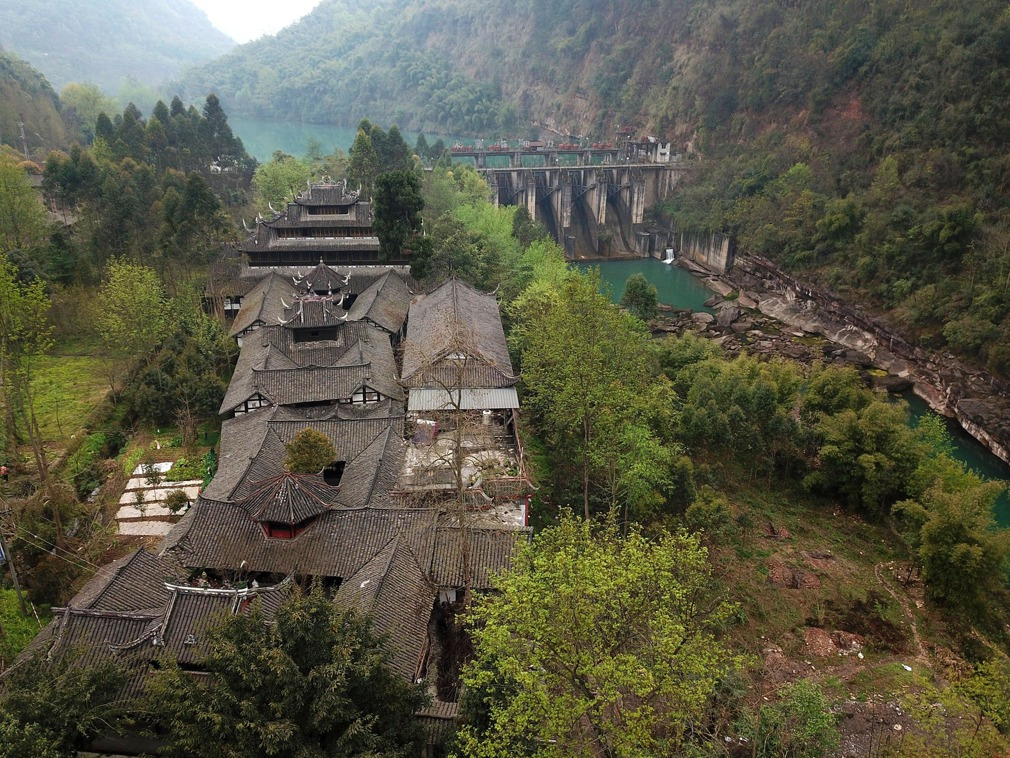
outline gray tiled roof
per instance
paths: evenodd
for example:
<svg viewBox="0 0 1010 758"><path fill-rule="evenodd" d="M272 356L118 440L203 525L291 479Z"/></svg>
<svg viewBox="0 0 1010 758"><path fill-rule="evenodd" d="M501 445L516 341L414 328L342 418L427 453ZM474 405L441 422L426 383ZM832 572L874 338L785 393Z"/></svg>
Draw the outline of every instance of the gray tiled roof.
<svg viewBox="0 0 1010 758"><path fill-rule="evenodd" d="M239 505L200 500L192 510L195 514L187 533L170 549L175 558L187 567L223 570L242 570L252 573L296 574L323 577L351 577L372 558L401 531L415 532L420 528L432 526L437 514L430 511L411 509L364 509L331 510L320 515L312 525L293 539L268 538L262 528Z"/></svg>
<svg viewBox="0 0 1010 758"><path fill-rule="evenodd" d="M302 295L290 302L284 310L282 323L292 329L314 329L337 326L346 319L347 314L340 306L341 298L338 294L334 296Z"/></svg>
<svg viewBox="0 0 1010 758"><path fill-rule="evenodd" d="M162 604L168 596L164 588L164 581L181 579L184 572L178 564L165 556L157 556L143 549L139 549L101 568L69 602L68 607L79 609L97 609L113 611L134 611L156 607Z"/></svg>
<svg viewBox="0 0 1010 758"><path fill-rule="evenodd" d="M336 488L328 486L319 476L302 475L286 472L261 482L257 488L238 503L256 520L295 525L303 522L328 510L335 500Z"/></svg>
<svg viewBox="0 0 1010 758"><path fill-rule="evenodd" d="M242 415L224 422L222 426L221 452L218 472L204 493L209 499L228 500L244 497L254 490L257 483L282 473L286 446L300 430L311 427L326 435L334 447L337 459L349 462L348 467L380 437L384 440L383 456L377 460L382 466L381 476L386 477L386 471L399 466L403 453L403 444L400 438L403 423L402 408L399 415L388 415L389 404L377 404L376 410L356 414L349 408L339 408L335 417L327 419L293 418L291 410L268 409ZM345 471L345 481L351 472Z"/></svg>
<svg viewBox="0 0 1010 758"><path fill-rule="evenodd" d="M319 264L301 277L296 285L300 292L327 292L336 293L342 290L348 283L348 274L341 274L336 268L326 265L321 259Z"/></svg>
<svg viewBox="0 0 1010 758"><path fill-rule="evenodd" d="M390 270L364 290L355 300L348 311L348 320L367 320L391 333L396 333L401 329L407 317L411 296L406 283L395 271Z"/></svg>
<svg viewBox="0 0 1010 758"><path fill-rule="evenodd" d="M220 408L220 413L229 413L257 394L275 405L292 405L351 399L354 392L366 385L386 397L402 401L405 395L398 380L396 362L388 335L380 329L369 324L340 322L337 340L320 343L295 343L288 330L278 326L265 326L245 338L234 373Z"/></svg>
<svg viewBox="0 0 1010 758"><path fill-rule="evenodd" d="M402 379L411 386L449 386L492 387L509 386L515 382L497 302L492 295L481 293L453 278L426 295L416 298L409 308L408 331L404 349ZM459 360L445 360L452 355L467 356Z"/></svg>
<svg viewBox="0 0 1010 758"><path fill-rule="evenodd" d="M229 332L229 336L236 336L257 324L277 324L284 315L285 303L291 303L296 293L293 281L275 273L270 273L258 282L254 288L244 297L242 305Z"/></svg>
<svg viewBox="0 0 1010 758"><path fill-rule="evenodd" d="M509 567L521 543L529 539L530 533L528 529L519 530L485 527L476 528L472 526L467 529L470 557L471 587L475 589L491 589L491 575ZM444 517L437 529L431 568L431 578L438 586L459 588L465 586L461 533L459 527L453 525L451 517Z"/></svg>

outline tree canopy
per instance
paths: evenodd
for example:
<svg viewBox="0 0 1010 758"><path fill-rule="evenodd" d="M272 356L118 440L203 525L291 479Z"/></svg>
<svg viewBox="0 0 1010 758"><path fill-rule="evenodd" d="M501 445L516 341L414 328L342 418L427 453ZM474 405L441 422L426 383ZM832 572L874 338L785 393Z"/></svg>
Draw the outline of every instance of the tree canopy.
<svg viewBox="0 0 1010 758"><path fill-rule="evenodd" d="M376 180L373 206L374 212L374 229L379 238L381 256L383 260L396 260L411 249L413 239L420 229L421 221L421 211L424 205L420 182L416 174L409 170L395 170L378 176Z"/></svg>
<svg viewBox="0 0 1010 758"><path fill-rule="evenodd" d="M333 446L324 433L310 427L299 431L285 447L286 454L285 461L285 467L289 472L297 474L316 474L335 461L336 454Z"/></svg>
<svg viewBox="0 0 1010 758"><path fill-rule="evenodd" d="M0 689L0 754L15 758L73 758L92 739L116 727L124 714L123 705L116 700L126 679L123 670L111 661L95 666L83 665L78 656L72 652L48 661L42 653L30 655L8 671Z"/></svg>
<svg viewBox="0 0 1010 758"><path fill-rule="evenodd" d="M309 756L384 756L408 758L419 755L426 737L414 714L428 702L422 689L400 678L388 667L386 653L364 619L333 604L319 584L308 593L297 592L279 608L269 624L257 606L248 614L233 615L211 632L210 650L201 665L209 676L198 679L172 663L155 675L150 686L152 711L168 738L167 755L222 758L288 755Z"/></svg>
<svg viewBox="0 0 1010 758"><path fill-rule="evenodd" d="M651 542L635 531L622 539L613 524L599 528L567 517L557 526L542 531L521 551L510 572L495 580L495 592L477 603L470 622L476 657L463 673L469 699L463 703L467 721L459 733L459 754L468 757L622 755L670 755L678 753L694 726L701 720L720 680L739 663L718 636L732 608L712 594L710 563L697 538L682 533L666 534Z"/></svg>
<svg viewBox="0 0 1010 758"><path fill-rule="evenodd" d="M661 440L669 429L672 407L669 384L659 375L648 346L649 335L641 321L615 308L600 290L599 273L595 271L587 275L568 274L555 289L548 289L536 304L531 302L519 313L523 376L529 405L554 446L569 453L574 463L585 516L589 517L595 500L608 509L619 507L646 511L659 496L658 492L666 480L671 457Z"/></svg>

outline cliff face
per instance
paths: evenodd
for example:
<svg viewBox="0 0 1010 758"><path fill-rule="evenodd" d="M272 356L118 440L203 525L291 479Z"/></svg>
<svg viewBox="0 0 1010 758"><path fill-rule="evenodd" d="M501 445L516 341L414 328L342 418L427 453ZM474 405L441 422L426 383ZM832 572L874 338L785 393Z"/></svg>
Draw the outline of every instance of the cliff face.
<svg viewBox="0 0 1010 758"><path fill-rule="evenodd" d="M61 113L59 99L46 79L27 64L13 56L0 51L0 144L11 146L20 152L23 148L19 124L24 122L25 136L30 155L41 159L49 149L67 147L72 131L65 123Z"/></svg>

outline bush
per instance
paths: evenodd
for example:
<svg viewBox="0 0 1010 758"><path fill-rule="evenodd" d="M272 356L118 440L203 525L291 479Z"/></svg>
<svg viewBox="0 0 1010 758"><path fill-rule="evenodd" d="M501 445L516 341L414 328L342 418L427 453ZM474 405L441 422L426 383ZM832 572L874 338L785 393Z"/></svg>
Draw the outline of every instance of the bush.
<svg viewBox="0 0 1010 758"><path fill-rule="evenodd" d="M655 318L657 312L658 300L657 288L648 281L642 273L635 273L627 279L624 292L620 302L630 312L637 317L645 321Z"/></svg>
<svg viewBox="0 0 1010 758"><path fill-rule="evenodd" d="M745 730L754 742L754 754L760 758L821 758L838 747L840 739L835 716L830 709L830 704L817 684L804 680L791 685L782 690L782 697L778 703L763 706Z"/></svg>
<svg viewBox="0 0 1010 758"><path fill-rule="evenodd" d="M190 500L187 494L183 490L177 489L169 493L164 502L165 507L174 514L178 514L181 511L187 509L190 504Z"/></svg>

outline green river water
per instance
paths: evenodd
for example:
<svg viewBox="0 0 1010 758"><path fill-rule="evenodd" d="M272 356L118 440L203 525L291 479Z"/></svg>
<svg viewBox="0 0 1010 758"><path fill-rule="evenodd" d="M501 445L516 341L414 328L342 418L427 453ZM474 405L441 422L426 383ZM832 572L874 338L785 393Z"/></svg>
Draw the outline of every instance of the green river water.
<svg viewBox="0 0 1010 758"><path fill-rule="evenodd" d="M228 122L234 134L242 139L247 152L261 162L268 162L276 150L299 157L306 154L310 141L315 141L321 146L324 153L329 153L336 149L348 151L356 135L356 128L317 124L282 122L236 117L231 117ZM403 131L403 138L412 148L416 140L417 132ZM452 145L452 138L442 135L425 135L430 144L441 136L446 145Z"/></svg>
<svg viewBox="0 0 1010 758"><path fill-rule="evenodd" d="M649 282L656 286L660 303L679 308L712 313L713 311L703 303L714 294L700 280L681 267L666 264L652 257L626 260L604 261L590 261L578 264L580 268L599 267L602 282L611 287L613 302L618 302L623 294L626 281L632 274L642 273Z"/></svg>
<svg viewBox="0 0 1010 758"><path fill-rule="evenodd" d="M610 286L614 302L620 301L627 278L634 273L641 273L658 288L659 302L677 307L713 312L703 304L713 293L697 278L681 267L666 264L650 258L629 260L579 263L579 267L599 266L603 283ZM954 442L954 456L984 478L1010 481L1010 466L989 452L987 448L971 437L954 419L944 418L944 422ZM909 391L901 396L909 405L912 424L928 415L936 415L925 402ZM996 520L1001 526L1010 527L1010 493L1004 492L997 502L995 510Z"/></svg>

